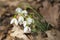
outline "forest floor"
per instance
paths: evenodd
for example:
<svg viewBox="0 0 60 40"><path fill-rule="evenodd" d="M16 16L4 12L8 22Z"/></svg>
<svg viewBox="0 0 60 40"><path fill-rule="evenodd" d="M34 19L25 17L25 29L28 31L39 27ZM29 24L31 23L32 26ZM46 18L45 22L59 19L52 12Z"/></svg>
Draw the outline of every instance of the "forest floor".
<svg viewBox="0 0 60 40"><path fill-rule="evenodd" d="M58 0L53 1L55 0L50 1L48 0L43 1L45 0L41 1L43 0L0 0L0 40L60 40L60 1ZM10 24L10 20L12 19L10 19L14 14L14 12L18 4L22 3L23 2L27 2L34 8L43 15L46 21L53 26L50 30L46 31L46 33L38 33L38 35L34 36L36 35L27 35L31 37L29 39L24 33L23 35L23 31L21 31L23 30L17 31L21 33L20 36L16 35L19 37L15 37L15 38L10 36L10 32L13 28ZM23 37L25 39L19 38L21 35L25 36L25 38Z"/></svg>

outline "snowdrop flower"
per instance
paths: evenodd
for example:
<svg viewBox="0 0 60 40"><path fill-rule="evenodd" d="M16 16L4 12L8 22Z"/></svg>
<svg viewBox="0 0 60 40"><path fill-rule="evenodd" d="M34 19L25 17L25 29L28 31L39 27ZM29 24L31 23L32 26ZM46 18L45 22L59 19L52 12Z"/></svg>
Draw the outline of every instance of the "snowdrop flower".
<svg viewBox="0 0 60 40"><path fill-rule="evenodd" d="M25 17L21 16L18 18L18 22L21 26L23 24L24 18Z"/></svg>
<svg viewBox="0 0 60 40"><path fill-rule="evenodd" d="M27 18L27 22L30 26L31 23L33 23L33 19L30 17Z"/></svg>
<svg viewBox="0 0 60 40"><path fill-rule="evenodd" d="M24 10L21 12L25 15L23 16L27 16L28 12L25 10Z"/></svg>
<svg viewBox="0 0 60 40"><path fill-rule="evenodd" d="M18 24L18 22L16 18L13 18L10 23L11 24L19 25Z"/></svg>
<svg viewBox="0 0 60 40"><path fill-rule="evenodd" d="M24 21L23 24L24 27L26 27L27 23L27 21Z"/></svg>
<svg viewBox="0 0 60 40"><path fill-rule="evenodd" d="M31 28L27 26L24 28L24 33L31 33Z"/></svg>
<svg viewBox="0 0 60 40"><path fill-rule="evenodd" d="M22 9L18 7L18 9L17 7L15 11L18 13L21 13L22 11Z"/></svg>

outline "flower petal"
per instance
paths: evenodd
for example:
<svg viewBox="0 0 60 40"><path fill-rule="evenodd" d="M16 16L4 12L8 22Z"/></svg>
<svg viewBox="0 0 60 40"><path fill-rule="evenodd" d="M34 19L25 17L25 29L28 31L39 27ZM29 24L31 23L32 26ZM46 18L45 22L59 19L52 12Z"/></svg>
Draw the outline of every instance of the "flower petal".
<svg viewBox="0 0 60 40"><path fill-rule="evenodd" d="M24 33L31 33L31 28L27 26L24 28Z"/></svg>
<svg viewBox="0 0 60 40"><path fill-rule="evenodd" d="M33 21L33 19L29 17L30 18L27 18L28 25L29 23L30 25Z"/></svg>
<svg viewBox="0 0 60 40"><path fill-rule="evenodd" d="M18 22L16 18L13 18L10 23L11 24L15 23L13 24L18 25Z"/></svg>
<svg viewBox="0 0 60 40"><path fill-rule="evenodd" d="M16 12L18 13L21 13L22 11L22 9L20 8L16 8Z"/></svg>
<svg viewBox="0 0 60 40"><path fill-rule="evenodd" d="M28 12L25 10L24 10L21 12L25 15L23 16L27 16Z"/></svg>
<svg viewBox="0 0 60 40"><path fill-rule="evenodd" d="M24 21L23 24L24 27L26 27L27 23L27 21Z"/></svg>
<svg viewBox="0 0 60 40"><path fill-rule="evenodd" d="M25 17L21 16L18 18L18 21L20 25L23 24L24 18Z"/></svg>

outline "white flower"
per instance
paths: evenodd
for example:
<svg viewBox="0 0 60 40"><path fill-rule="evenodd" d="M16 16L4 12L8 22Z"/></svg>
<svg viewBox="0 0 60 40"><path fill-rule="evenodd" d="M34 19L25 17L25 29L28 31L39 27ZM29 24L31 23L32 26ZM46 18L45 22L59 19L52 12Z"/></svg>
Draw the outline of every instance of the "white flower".
<svg viewBox="0 0 60 40"><path fill-rule="evenodd" d="M28 12L25 10L24 10L21 12L25 15L23 16L27 16Z"/></svg>
<svg viewBox="0 0 60 40"><path fill-rule="evenodd" d="M31 28L27 26L24 28L24 33L31 33Z"/></svg>
<svg viewBox="0 0 60 40"><path fill-rule="evenodd" d="M24 18L25 17L21 16L18 18L18 22L20 25L23 24Z"/></svg>
<svg viewBox="0 0 60 40"><path fill-rule="evenodd" d="M11 24L19 25L18 24L18 22L16 18L13 18L10 23Z"/></svg>
<svg viewBox="0 0 60 40"><path fill-rule="evenodd" d="M31 23L33 23L33 19L29 17L27 18L27 22L30 26Z"/></svg>
<svg viewBox="0 0 60 40"><path fill-rule="evenodd" d="M15 11L18 13L21 13L22 11L22 9L18 7L18 9L17 7Z"/></svg>
<svg viewBox="0 0 60 40"><path fill-rule="evenodd" d="M26 27L27 23L27 21L24 21L23 24L24 27Z"/></svg>

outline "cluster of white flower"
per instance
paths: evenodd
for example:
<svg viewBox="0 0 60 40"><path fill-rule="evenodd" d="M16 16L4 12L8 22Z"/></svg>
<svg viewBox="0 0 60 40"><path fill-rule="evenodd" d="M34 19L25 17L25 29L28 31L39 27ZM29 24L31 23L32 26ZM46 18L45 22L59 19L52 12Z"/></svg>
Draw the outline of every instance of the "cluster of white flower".
<svg viewBox="0 0 60 40"><path fill-rule="evenodd" d="M24 33L30 33L31 32L31 28L28 26L31 25L33 22L34 24L34 19L29 16L27 10L23 10L20 8L16 8L16 10L15 10L18 15L17 14L18 18L13 18L10 23L11 24L15 23L13 24L17 25L19 24L20 25L24 24L23 25L24 29Z"/></svg>

